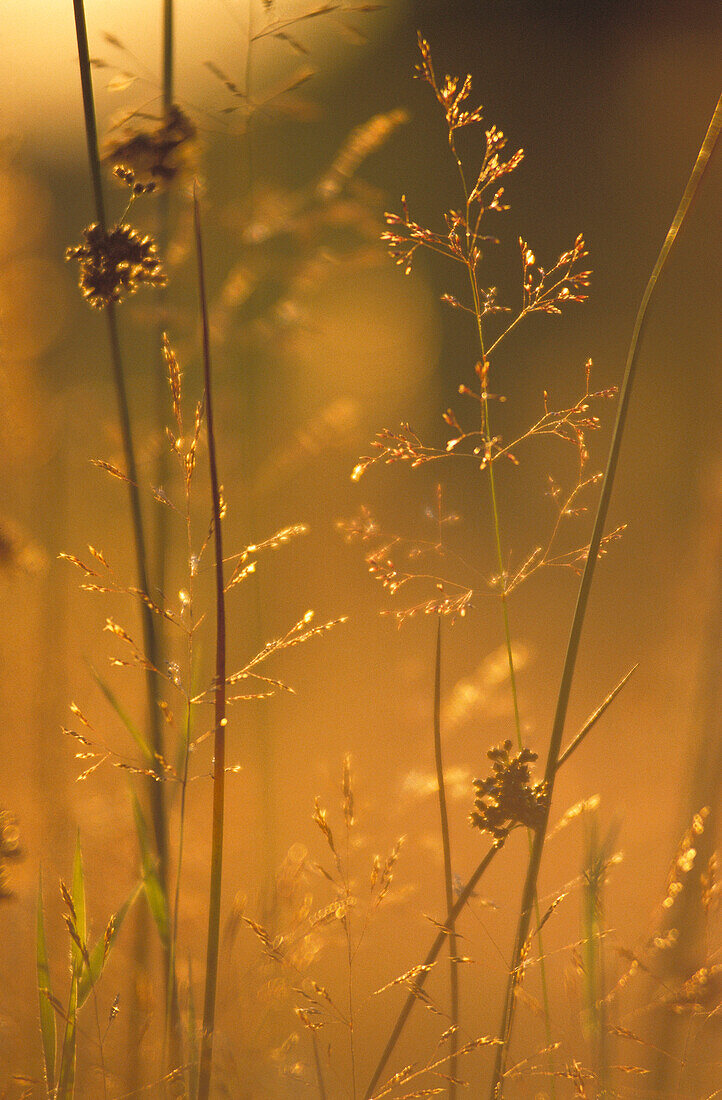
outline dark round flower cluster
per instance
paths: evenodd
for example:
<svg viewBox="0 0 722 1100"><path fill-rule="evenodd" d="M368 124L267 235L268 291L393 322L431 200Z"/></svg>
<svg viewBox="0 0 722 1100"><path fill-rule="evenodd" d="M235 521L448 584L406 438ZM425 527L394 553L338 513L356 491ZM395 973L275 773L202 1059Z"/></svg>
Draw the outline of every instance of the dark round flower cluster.
<svg viewBox="0 0 722 1100"><path fill-rule="evenodd" d="M151 128L136 128L133 121L127 120L119 134L115 134L107 141L103 154L103 160L115 169L118 165L130 168L141 185L152 181L160 187L165 187L192 171L198 157L197 129L189 117L176 105L172 105L164 119Z"/></svg>
<svg viewBox="0 0 722 1100"><path fill-rule="evenodd" d="M153 239L148 236L142 236L128 224L117 224L107 233L96 222L83 230L84 243L66 250L66 260L77 259L80 265L80 285L83 295L92 307L100 309L135 292L140 285L164 286L167 282Z"/></svg>
<svg viewBox="0 0 722 1100"><path fill-rule="evenodd" d="M473 784L476 792L475 807L470 816L470 822L473 826L490 833L498 840L503 840L514 827L519 826L536 829L542 825L546 808L547 792L545 782L531 784L529 764L537 760L537 754L524 747L515 755L510 757L511 741L507 740L502 745L491 750L487 754L492 763L492 775L484 780L474 780Z"/></svg>

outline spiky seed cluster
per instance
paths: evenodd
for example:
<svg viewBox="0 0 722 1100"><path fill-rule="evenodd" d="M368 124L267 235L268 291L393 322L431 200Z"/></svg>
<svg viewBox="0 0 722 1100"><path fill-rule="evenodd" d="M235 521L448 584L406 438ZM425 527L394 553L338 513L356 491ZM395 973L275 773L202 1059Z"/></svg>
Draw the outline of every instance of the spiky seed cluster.
<svg viewBox="0 0 722 1100"><path fill-rule="evenodd" d="M138 289L139 285L164 286L167 282L153 239L149 236L142 236L128 224L118 224L108 232L102 229L96 222L83 230L84 243L67 249L65 256L66 260L77 259L80 265L80 276L79 283L83 295L93 308L101 309L114 302L118 302Z"/></svg>
<svg viewBox="0 0 722 1100"><path fill-rule="evenodd" d="M492 834L495 839L503 840L514 827L519 826L536 829L542 825L546 806L547 794L545 782L532 784L529 765L537 759L537 754L524 747L517 754L510 756L511 740L506 740L503 744L490 750L487 755L492 762L492 775L484 780L473 780L476 793L475 807L469 818L471 825Z"/></svg>

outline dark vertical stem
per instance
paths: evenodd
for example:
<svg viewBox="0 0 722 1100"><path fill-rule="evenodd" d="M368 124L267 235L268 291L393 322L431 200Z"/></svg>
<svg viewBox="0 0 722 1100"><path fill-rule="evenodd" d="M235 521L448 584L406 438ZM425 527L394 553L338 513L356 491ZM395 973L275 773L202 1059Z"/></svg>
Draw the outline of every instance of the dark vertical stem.
<svg viewBox="0 0 722 1100"><path fill-rule="evenodd" d="M128 482L130 507L134 536L138 585L143 593L149 594L146 551L131 423L115 310L112 303L105 307L109 336L112 368ZM106 225L88 44L83 0L73 0L83 101L87 145L97 218L100 227L105 230ZM150 804L159 864L159 879L165 891L167 876L167 825L162 784L151 779L149 783ZM155 673L149 670L146 677L151 743L154 753L162 755L163 749L159 709L157 703ZM157 667L157 640L152 611L142 601L141 609L145 654L151 666ZM160 764L156 761L155 766L160 775Z"/></svg>
<svg viewBox="0 0 722 1100"><path fill-rule="evenodd" d="M491 1090L492 1100L503 1095L503 1078L514 1016L515 992L529 930L544 846L563 733L584 620L610 502L636 371L638 350L645 323L648 306L660 274L687 214L719 135L722 124L722 95L718 102L696 162L644 292L636 317L620 393L618 410L608 460L586 561L580 585L566 652L545 769L547 797L543 821L535 834L523 892L512 963L508 980L499 1036L503 1041L497 1052Z"/></svg>
<svg viewBox="0 0 722 1100"><path fill-rule="evenodd" d="M443 765L441 734L441 652L442 648L441 627L441 618L439 615L437 629L435 667L434 706L434 747L443 852L446 909L449 914L453 909L453 884L449 825ZM459 991L457 955L457 939L453 922L448 926L448 937L450 964L450 1014L451 1024L454 1030L450 1038L449 1085L449 1099L454 1100L457 1092L456 1086L459 1012Z"/></svg>
<svg viewBox="0 0 722 1100"><path fill-rule="evenodd" d="M174 69L173 46L173 0L163 0L162 43L162 103L164 124L168 124L174 97L173 83ZM168 533L168 511L164 508L158 508L156 515L155 529L154 580L159 590L163 593L165 585ZM167 255L170 232L170 180L158 194L158 244L161 255ZM164 369L158 369L155 373L155 421L161 438L167 399ZM155 484L163 487L169 475L168 451L162 445L158 452L155 469ZM160 288L159 308L158 347L162 347L162 337L167 325L167 288Z"/></svg>
<svg viewBox="0 0 722 1100"><path fill-rule="evenodd" d="M225 610L220 494L217 471L211 384L210 346L203 259L199 202L196 188L194 192L194 224L202 327L203 361L214 536L216 592L216 664L214 694L214 751L212 844L203 1029L201 1046L198 1100L208 1100L211 1079L213 1039L218 966L224 818L226 697L225 672L226 663Z"/></svg>
<svg viewBox="0 0 722 1100"><path fill-rule="evenodd" d="M166 120L173 102L173 81L174 75L173 52L173 0L164 0L163 5L163 107Z"/></svg>

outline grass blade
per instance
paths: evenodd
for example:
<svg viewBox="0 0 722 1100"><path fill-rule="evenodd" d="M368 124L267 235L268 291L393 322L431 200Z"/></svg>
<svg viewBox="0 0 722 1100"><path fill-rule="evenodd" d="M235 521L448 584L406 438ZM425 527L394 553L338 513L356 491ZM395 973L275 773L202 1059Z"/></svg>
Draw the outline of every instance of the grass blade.
<svg viewBox="0 0 722 1100"><path fill-rule="evenodd" d="M578 747L607 709L612 702L627 683L638 666L636 663L611 691L596 710L592 714L559 757L557 764L557 770Z"/></svg>
<svg viewBox="0 0 722 1100"><path fill-rule="evenodd" d="M74 857L71 894L75 911L75 927L81 942L84 946L86 941L87 927L85 890L83 866L79 831L76 838L76 845ZM80 976L84 963L83 952L77 944L73 942L71 952L73 964L73 970L76 977Z"/></svg>
<svg viewBox="0 0 722 1100"><path fill-rule="evenodd" d="M136 900L144 884L138 882L108 927L109 931L100 938L88 955L90 968L86 964L78 983L78 1008L82 1007L101 975L107 958L128 912Z"/></svg>
<svg viewBox="0 0 722 1100"><path fill-rule="evenodd" d="M434 689L434 747L443 853L445 896L447 913L452 912L454 901L450 837L442 751L441 722L441 663L442 649L441 618L439 615L437 625ZM448 925L449 929L448 941L450 964L450 1018L453 1031L450 1040L449 1079L448 1100L455 1100L456 1094L458 1036L457 1032L459 1021L459 987L457 963L457 940L454 921Z"/></svg>
<svg viewBox="0 0 722 1100"><path fill-rule="evenodd" d="M76 1045L78 997L78 983L84 965L83 952L71 936L71 980L58 1079L57 1100L72 1100L74 1092L76 1065ZM80 838L78 833L74 858L71 893L74 911L73 923L80 942L84 944L86 935L86 911L84 879Z"/></svg>
<svg viewBox="0 0 722 1100"><path fill-rule="evenodd" d="M143 885L148 905L159 935L164 950L168 951L170 943L170 931L167 899L159 878L155 859L151 848L146 821L136 793L131 791L134 818L140 848Z"/></svg>
<svg viewBox="0 0 722 1100"><path fill-rule="evenodd" d="M152 766L154 765L154 758L151 750L140 731L118 700L110 687L91 665L91 672L96 683L112 708L137 745L147 763Z"/></svg>
<svg viewBox="0 0 722 1100"><path fill-rule="evenodd" d="M55 1085L56 1029L55 1013L51 1003L52 995L44 922L43 907L42 870L39 874L36 937L36 960L39 1002L39 1009L47 1091L48 1095L52 1095Z"/></svg>
<svg viewBox="0 0 722 1100"><path fill-rule="evenodd" d="M194 224L203 342L203 356L208 447L213 514L216 592L216 657L214 699L214 749L211 872L202 1039L201 1043L198 1100L208 1100L210 1092L220 932L220 914L223 850L225 787L226 679L226 628L220 493L216 457L211 379L210 343L204 272L199 200L196 187L194 194Z"/></svg>

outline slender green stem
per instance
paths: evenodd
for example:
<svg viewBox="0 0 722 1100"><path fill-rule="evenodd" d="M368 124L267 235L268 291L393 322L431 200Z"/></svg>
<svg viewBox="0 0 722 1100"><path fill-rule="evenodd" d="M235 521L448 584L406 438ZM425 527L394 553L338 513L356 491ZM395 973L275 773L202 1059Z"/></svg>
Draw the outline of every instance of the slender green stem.
<svg viewBox="0 0 722 1100"><path fill-rule="evenodd" d="M131 423L115 309L112 303L105 307L108 328L112 368L128 482L130 506L133 527L138 585L143 593L149 594L147 558ZM73 0L87 144L97 221L103 231L107 226L103 195L90 62L83 0ZM148 784L155 839L159 863L159 879L165 892L167 880L167 824L163 785L152 778ZM155 672L148 670L146 677L151 743L154 754L163 754L162 737ZM152 611L142 601L141 610L145 655L153 668L157 667L157 640ZM160 775L160 763L156 761L155 768Z"/></svg>
<svg viewBox="0 0 722 1100"><path fill-rule="evenodd" d="M216 664L214 690L214 751L212 844L203 1028L201 1047L198 1100L208 1100L210 1089L220 933L220 914L222 874L225 786L226 634L220 491L217 470L211 383L210 342L204 272L199 202L196 188L194 192L194 224L202 331L204 378L214 537L216 590Z"/></svg>
<svg viewBox="0 0 722 1100"><path fill-rule="evenodd" d="M639 345L644 328L649 303L661 272L686 216L717 141L722 123L722 95L718 102L692 172L646 287L637 313L627 358L611 445L593 529L569 636L546 763L547 800L542 823L536 832L524 887L512 963L499 1033L503 1041L497 1052L490 1096L494 1100L503 1095L503 1079L514 1017L515 992L529 929L548 824L549 815L571 689L584 620L610 502L636 371Z"/></svg>
<svg viewBox="0 0 722 1100"><path fill-rule="evenodd" d="M188 702L185 768L181 794L179 847L174 898L170 948L168 957L166 1026L164 1040L170 1035L170 1069L178 1068L182 1061L182 1033L176 972L177 926L183 850L188 763L188 741L190 725L190 703ZM173 0L163 0L162 51L162 101L164 122L168 123L174 98L174 54ZM161 507L156 510L154 578L156 586L161 593L165 591L168 544L168 509ZM170 187L164 187L158 197L158 244L162 255L166 255L170 236ZM164 370L156 370L155 375L156 426L161 440L167 394ZM161 442L158 453L155 472L156 484L164 487L169 475L168 452ZM168 288L164 287L160 289L158 341L160 347L166 325ZM158 639L158 658L163 659L163 634ZM188 683L191 675L190 633Z"/></svg>
<svg viewBox="0 0 722 1100"><path fill-rule="evenodd" d="M449 825L443 765L441 733L441 655L442 648L441 627L441 619L439 615L437 627L434 697L434 738L435 760L443 851L445 894L447 914L453 910L453 881ZM450 963L450 1014L451 1024L454 1029L450 1039L449 1084L449 1099L454 1100L458 1091L456 1086L459 1014L459 991L457 953L457 940L454 922L449 927L448 939Z"/></svg>

